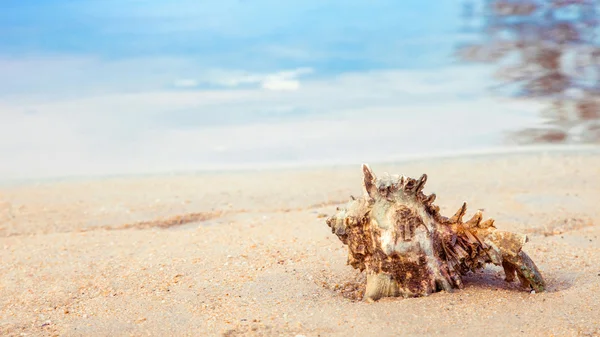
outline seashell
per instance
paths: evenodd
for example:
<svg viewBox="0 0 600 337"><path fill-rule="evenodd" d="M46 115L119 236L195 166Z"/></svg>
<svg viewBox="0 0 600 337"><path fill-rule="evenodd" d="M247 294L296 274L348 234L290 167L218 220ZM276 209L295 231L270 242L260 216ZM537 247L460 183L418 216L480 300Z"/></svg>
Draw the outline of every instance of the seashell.
<svg viewBox="0 0 600 337"><path fill-rule="evenodd" d="M507 282L515 281L515 273L523 287L538 293L545 290L545 282L536 265L521 248L528 240L526 235L497 230L492 219L484 220L482 211L477 211L470 220L462 222L467 210L467 203L463 204L452 217L448 218L439 214L439 207L433 204L436 198L435 193L428 196L422 192L428 177L425 173L418 179L402 176L383 175L378 179L368 165L363 163L363 196L351 200L325 222L348 249L348 264L366 274L366 288L363 300L375 301L383 297L419 297L443 290L449 292L463 288L462 275L482 269L486 264L502 265Z"/></svg>

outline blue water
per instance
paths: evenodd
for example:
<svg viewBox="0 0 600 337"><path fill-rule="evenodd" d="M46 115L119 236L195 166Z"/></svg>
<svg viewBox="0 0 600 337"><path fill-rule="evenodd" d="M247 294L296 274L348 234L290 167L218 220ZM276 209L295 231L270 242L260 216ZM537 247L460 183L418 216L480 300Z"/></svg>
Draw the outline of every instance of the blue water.
<svg viewBox="0 0 600 337"><path fill-rule="evenodd" d="M4 2L0 7L0 173L5 178L37 177L144 172L276 164L331 163L377 160L424 153L477 149L503 145L503 133L535 123L538 106L517 102L502 102L488 95L492 68L457 63L451 56L457 44L478 37L463 30L460 2L447 0L425 1L327 1L223 0L219 1L97 0L23 0Z"/></svg>

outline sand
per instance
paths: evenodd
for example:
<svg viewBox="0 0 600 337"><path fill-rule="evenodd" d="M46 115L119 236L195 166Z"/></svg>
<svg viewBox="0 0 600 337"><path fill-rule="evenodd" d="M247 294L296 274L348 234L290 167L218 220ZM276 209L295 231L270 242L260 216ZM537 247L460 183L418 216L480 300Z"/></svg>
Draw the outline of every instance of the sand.
<svg viewBox="0 0 600 337"><path fill-rule="evenodd" d="M362 192L360 166L214 174L187 174L52 182L0 187L0 336L298 336L421 336L425 335L464 336L599 336L600 328L600 155L581 153L538 153L425 160L393 164L369 163L376 173L385 171L413 176L427 173L429 177L425 193L435 192L443 214L451 215L465 200L469 206L467 216L482 208L485 216L494 218L498 228L527 233L531 240L524 246L548 282L548 292L532 294L504 281L501 269L492 266L465 279L466 288L452 293L440 292L424 298L390 298L371 303L353 300L351 289L362 276L346 264L346 249L325 224L324 215L331 215L337 205Z"/></svg>

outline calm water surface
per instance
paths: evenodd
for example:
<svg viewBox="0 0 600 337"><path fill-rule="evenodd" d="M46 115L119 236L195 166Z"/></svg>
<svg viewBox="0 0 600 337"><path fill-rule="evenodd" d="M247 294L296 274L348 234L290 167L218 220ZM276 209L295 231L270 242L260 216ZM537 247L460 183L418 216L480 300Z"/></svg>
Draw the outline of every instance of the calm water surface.
<svg viewBox="0 0 600 337"><path fill-rule="evenodd" d="M463 8L458 1L385 1L313 0L291 1L259 0L179 1L137 0L20 0L0 4L0 174L6 179L16 178L230 168L239 166L320 163L357 163L421 154L484 149L506 145L505 133L539 123L540 103L494 98L488 92L493 67L459 63L452 56L457 44L479 38L464 25Z"/></svg>

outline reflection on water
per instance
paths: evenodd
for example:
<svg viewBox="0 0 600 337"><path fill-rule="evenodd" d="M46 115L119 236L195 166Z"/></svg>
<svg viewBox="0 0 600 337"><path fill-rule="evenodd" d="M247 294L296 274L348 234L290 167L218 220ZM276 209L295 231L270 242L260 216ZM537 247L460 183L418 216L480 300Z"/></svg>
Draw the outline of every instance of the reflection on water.
<svg viewBox="0 0 600 337"><path fill-rule="evenodd" d="M494 88L496 94L515 96L526 99L541 100L548 103L548 107L539 113L545 122L541 127L524 129L513 134L515 140L521 143L600 143L600 63L599 16L598 0L550 0L534 1L485 0L477 2L471 1L465 3L464 30L478 32L476 40L459 46L457 54L460 60L496 65L495 80L500 84Z"/></svg>

